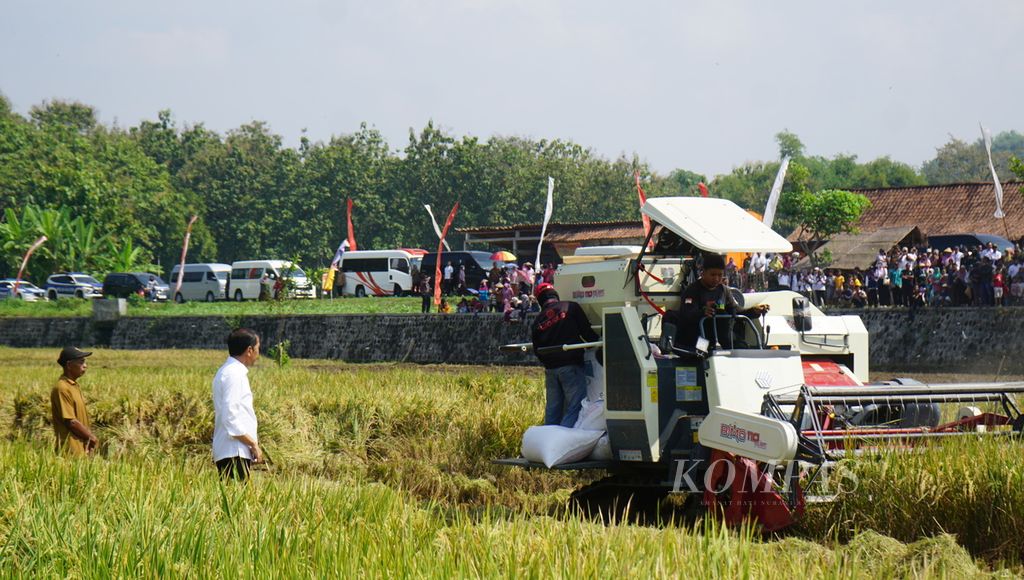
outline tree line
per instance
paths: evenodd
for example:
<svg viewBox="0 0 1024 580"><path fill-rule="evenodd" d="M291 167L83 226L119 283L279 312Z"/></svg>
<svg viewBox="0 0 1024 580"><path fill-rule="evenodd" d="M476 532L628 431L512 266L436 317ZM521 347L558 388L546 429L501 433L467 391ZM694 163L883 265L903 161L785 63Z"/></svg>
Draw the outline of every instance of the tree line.
<svg viewBox="0 0 1024 580"><path fill-rule="evenodd" d="M189 261L231 261L257 257L296 258L311 267L327 264L345 233L345 199L353 198L356 239L360 248L435 247L437 240L422 204L431 204L441 221L457 200L461 202L456 226L536 223L542 219L547 175L556 178L555 222L638 219L634 173L639 173L648 196L699 195L697 183L706 182L713 196L728 198L747 208L763 210L779 161L746 163L715 179L683 169L659 175L636 155L606 159L591 149L567 140L501 136L484 139L454 136L431 123L411 133L403 149L392 148L377 130L364 124L354 132L315 142L303 137L297 147L288 147L265 123L257 121L220 134L199 123L179 125L169 110L129 128L101 124L93 107L79 102L49 101L32 107L26 116L16 113L8 99L0 95L0 237L5 275L13 275L27 246L48 227L54 235L32 270L34 282L52 270L77 269L97 273L117 268L169 271L178 258L186 225L191 215L199 215L192 237ZM920 169L883 157L863 164L850 154L829 158L807 155L797 135L782 131L777 137L781 154L792 158L775 227L784 234L798 226L810 192L990 179L982 145L951 139ZM995 136L994 153L1000 174L1008 176L1013 157L1024 157L1024 136L1013 131Z"/></svg>

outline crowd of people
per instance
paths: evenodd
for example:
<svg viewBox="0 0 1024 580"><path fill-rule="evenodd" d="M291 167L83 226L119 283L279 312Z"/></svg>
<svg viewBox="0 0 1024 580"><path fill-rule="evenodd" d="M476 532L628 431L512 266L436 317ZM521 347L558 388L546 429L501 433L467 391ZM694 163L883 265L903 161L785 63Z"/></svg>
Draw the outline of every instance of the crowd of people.
<svg viewBox="0 0 1024 580"><path fill-rule="evenodd" d="M965 306L1004 306L1024 304L1024 255L1019 244L1001 249L990 243L973 247L960 246L941 249L922 247L894 247L888 250L881 248L872 263L864 268L842 269L803 266L800 253L767 255L753 254L740 265L730 258L725 269L728 285L750 291L790 289L806 296L818 307Z"/></svg>
<svg viewBox="0 0 1024 580"><path fill-rule="evenodd" d="M863 268L843 269L814 266L799 252L772 254L751 253L739 264L730 256L724 270L727 284L747 292L789 289L804 295L816 306L849 308L878 307L965 306L999 306L1024 305L1024 253L1019 243L1001 250L993 244L943 248L895 246L887 250L881 247L873 262ZM442 271L442 302L439 311L462 313L501 312L508 321L524 320L528 313L540 311L541 307L532 290L541 283L554 283L555 264L545 264L536 269L529 261L521 265L496 263L475 288L467 285L464 265L447 262ZM429 273L414 271L414 289L423 298L422 313L431 311L433 284Z"/></svg>
<svg viewBox="0 0 1024 580"><path fill-rule="evenodd" d="M438 310L443 313L474 313L489 312L502 313L506 321L513 322L524 321L528 313L540 312L540 305L532 290L541 283L553 284L556 265L549 263L535 269L531 261L521 264L496 262L474 288L467 285L465 266L461 264L452 264L449 260L442 270L442 299ZM429 312L433 300L434 287L429 273L414 270L412 274L416 291L423 299L421 312ZM453 308L451 301L458 299Z"/></svg>

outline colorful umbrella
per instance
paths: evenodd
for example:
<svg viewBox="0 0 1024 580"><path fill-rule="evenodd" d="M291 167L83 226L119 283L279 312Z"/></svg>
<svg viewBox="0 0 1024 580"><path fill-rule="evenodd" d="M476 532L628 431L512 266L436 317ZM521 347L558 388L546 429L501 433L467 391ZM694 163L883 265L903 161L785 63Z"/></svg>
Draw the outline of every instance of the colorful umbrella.
<svg viewBox="0 0 1024 580"><path fill-rule="evenodd" d="M490 256L490 259L496 261L509 262L513 262L517 259L515 255L510 252L502 250L494 253Z"/></svg>

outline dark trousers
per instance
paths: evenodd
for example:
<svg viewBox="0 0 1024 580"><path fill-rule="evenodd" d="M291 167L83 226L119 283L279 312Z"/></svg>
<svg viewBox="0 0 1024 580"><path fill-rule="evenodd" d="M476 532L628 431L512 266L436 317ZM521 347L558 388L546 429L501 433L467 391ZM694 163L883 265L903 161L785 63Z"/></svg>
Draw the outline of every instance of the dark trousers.
<svg viewBox="0 0 1024 580"><path fill-rule="evenodd" d="M422 296L421 313L429 313L431 305L432 299L432 295L428 294L423 294Z"/></svg>
<svg viewBox="0 0 1024 580"><path fill-rule="evenodd" d="M249 479L251 460L241 457L231 457L219 460L215 463L222 478L229 479L235 479L241 481Z"/></svg>

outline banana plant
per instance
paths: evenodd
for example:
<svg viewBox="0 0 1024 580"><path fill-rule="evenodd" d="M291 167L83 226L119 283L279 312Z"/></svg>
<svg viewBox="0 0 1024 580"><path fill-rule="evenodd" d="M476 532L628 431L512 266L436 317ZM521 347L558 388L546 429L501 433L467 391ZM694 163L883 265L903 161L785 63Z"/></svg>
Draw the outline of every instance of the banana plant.
<svg viewBox="0 0 1024 580"><path fill-rule="evenodd" d="M160 274L160 267L149 262L149 257L143 248L134 246L132 240L128 239L121 243L108 238L105 267L112 272L123 272L142 271Z"/></svg>
<svg viewBox="0 0 1024 580"><path fill-rule="evenodd" d="M67 252L70 268L76 271L87 271L92 272L102 269L102 263L108 259L109 238L108 234L98 234L94 223L86 222L80 215L70 222L68 226L67 247Z"/></svg>

